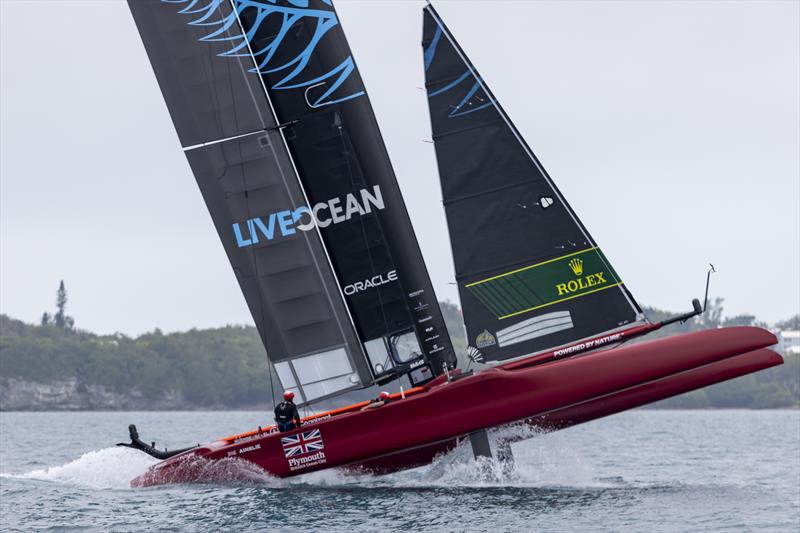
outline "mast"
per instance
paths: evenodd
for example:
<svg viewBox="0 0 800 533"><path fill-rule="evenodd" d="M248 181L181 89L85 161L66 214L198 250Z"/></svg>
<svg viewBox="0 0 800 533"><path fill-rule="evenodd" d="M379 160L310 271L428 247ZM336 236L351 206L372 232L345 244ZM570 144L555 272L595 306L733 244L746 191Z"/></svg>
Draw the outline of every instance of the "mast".
<svg viewBox="0 0 800 533"><path fill-rule="evenodd" d="M432 128L459 289L469 344L481 351L487 360L501 360L518 357L608 331L629 327L642 320L641 311L603 253L534 154L431 4L424 8L423 55Z"/></svg>

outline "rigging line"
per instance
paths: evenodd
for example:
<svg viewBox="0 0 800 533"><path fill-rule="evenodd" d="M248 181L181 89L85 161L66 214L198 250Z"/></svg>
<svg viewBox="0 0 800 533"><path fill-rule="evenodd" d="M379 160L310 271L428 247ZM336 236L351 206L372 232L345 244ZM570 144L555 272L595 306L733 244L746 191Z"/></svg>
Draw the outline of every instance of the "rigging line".
<svg viewBox="0 0 800 533"><path fill-rule="evenodd" d="M256 70L258 78L269 107L277 125L279 120L272 104L268 89L261 74L246 32L235 4L235 0L228 1L236 17L237 24L247 45L249 56ZM311 247L310 236L306 235L304 239L311 255L329 302L331 310L344 342L349 345L348 337L340 320L326 281L316 255ZM328 262L330 273L339 292L342 304L349 318L351 327L356 340L360 340L355 329L355 323L343 295L342 290L326 248L319 228L315 224L315 229L321 246ZM296 181L307 206L310 202L299 176L299 172L287 144L283 131L279 131L279 134L296 177ZM292 202L294 202L285 174L276 153L274 145L270 141L269 145L287 192ZM365 362L366 358L361 343L357 341L356 346ZM250 84L246 83L251 96L255 100ZM357 367L354 372L358 373Z"/></svg>
<svg viewBox="0 0 800 533"><path fill-rule="evenodd" d="M267 356L267 368L270 380L270 392L273 410L275 408L276 404L275 394L274 391L273 379L272 364Z"/></svg>
<svg viewBox="0 0 800 533"><path fill-rule="evenodd" d="M349 150L347 144L342 125L341 124L337 127L343 155L353 189L356 187L355 178L348 154L355 154L354 150ZM366 247L371 269L374 275L376 270L372 251L367 234L364 215L359 218L359 223ZM380 305L381 314L383 319L385 332L389 334L389 326L382 294L379 287L375 287L376 292ZM377 225L380 229L380 224L377 218L377 214L373 215ZM385 235L381 228L381 233L385 243ZM386 248L391 259L391 253L388 248L388 243ZM394 266L394 260L391 265ZM339 119L341 122L341 115Z"/></svg>
<svg viewBox="0 0 800 533"><path fill-rule="evenodd" d="M588 231L577 217L569 204L565 199L552 179L543 167L511 121L491 91L478 74L476 69L468 59L429 1L425 8L434 19L460 58L489 98L492 104L511 131L521 146L553 190L556 195L565 207L567 212L576 224L588 242L596 246L596 242L592 238ZM624 289L620 287L620 291L633 310L638 312L637 307ZM601 255L601 259L610 271L610 266Z"/></svg>

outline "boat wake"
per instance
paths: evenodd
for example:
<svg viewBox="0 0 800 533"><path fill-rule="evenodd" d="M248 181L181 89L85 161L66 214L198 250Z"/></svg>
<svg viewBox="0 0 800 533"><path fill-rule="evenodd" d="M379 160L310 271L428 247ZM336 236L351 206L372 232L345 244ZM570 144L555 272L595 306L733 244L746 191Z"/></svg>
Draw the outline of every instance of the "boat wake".
<svg viewBox="0 0 800 533"><path fill-rule="evenodd" d="M436 458L432 464L411 470L380 476L337 469L325 470L285 479L275 478L250 462L239 459L210 460L199 458L189 460L169 473L175 483L185 482L228 485L252 485L276 489L357 487L410 489L436 487L527 487L540 488L553 487L598 488L622 485L622 479L596 479L591 466L555 433L541 438L542 432L526 425L517 425L489 431L494 457L474 460L468 439L461 443L453 450ZM96 489L129 489L133 480L142 480L151 473L149 469L160 461L135 450L121 447L112 447L85 453L79 458L64 464L19 474L0 474L0 477L54 482ZM512 442L514 461L497 459L497 449L507 442Z"/></svg>
<svg viewBox="0 0 800 533"><path fill-rule="evenodd" d="M131 449L116 447L111 447L85 453L79 458L62 465L39 469L21 474L0 474L4 478L36 480L71 484L96 489L130 489L130 480L144 472L158 461L146 455Z"/></svg>
<svg viewBox="0 0 800 533"><path fill-rule="evenodd" d="M591 465L558 434L549 434L543 439L543 432L526 424L520 424L489 431L489 437L494 457L475 460L468 440L463 441L453 450L436 458L432 464L415 469L382 476L350 472L340 469L320 471L284 480L289 485L298 485L324 487L335 487L339 486L407 489L426 488L475 488L498 487L537 488L599 488L618 487L624 485L621 479L597 478ZM498 447L511 442L514 460L503 460L498 458Z"/></svg>
<svg viewBox="0 0 800 533"><path fill-rule="evenodd" d="M0 477L10 479L45 481L71 485L93 489L130 489L132 480L146 476L150 468L160 461L138 451L120 447L112 447L85 453L79 458L59 466L55 466L19 474L1 473ZM270 486L281 486L280 481L252 463L236 459L228 459L213 461L200 458L186 462L173 473L176 477L175 482L180 482L182 477L191 476L194 483L232 484L237 485L254 484Z"/></svg>
<svg viewBox="0 0 800 533"><path fill-rule="evenodd" d="M606 483L595 478L593 469L575 449L565 444L563 439L553 433L542 439L544 432L523 423L490 431L489 437L494 457L474 459L469 441L465 440L454 450L437 458L430 466L414 471L396 474L397 477L412 476L412 482L417 484L448 487L458 486L465 487L601 487ZM502 459L501 448L510 445L514 457L510 460Z"/></svg>

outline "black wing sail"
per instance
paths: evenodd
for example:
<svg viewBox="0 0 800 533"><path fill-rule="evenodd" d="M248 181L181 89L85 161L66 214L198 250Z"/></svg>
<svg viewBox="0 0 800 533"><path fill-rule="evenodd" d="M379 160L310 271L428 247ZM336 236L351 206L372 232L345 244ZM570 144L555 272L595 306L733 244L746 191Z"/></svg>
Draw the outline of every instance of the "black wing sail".
<svg viewBox="0 0 800 533"><path fill-rule="evenodd" d="M470 344L478 348L487 360L502 360L525 355L632 324L641 319L641 311L602 252L550 178L431 5L424 8L423 55L431 123L462 308Z"/></svg>
<svg viewBox="0 0 800 533"><path fill-rule="evenodd" d="M415 365L412 382L421 383L455 363L449 337L411 224L368 97L331 0L275 1L235 1L239 21L247 38L230 44L232 54L248 52L255 60L254 72L260 75L279 122L290 125L283 132L309 202L309 211L301 220L316 220L358 331L376 374L386 370L387 365ZM422 360L430 361L433 367L420 368Z"/></svg>
<svg viewBox="0 0 800 533"><path fill-rule="evenodd" d="M411 381L420 382L441 371L441 364L453 358L448 336L369 103L333 7L328 1L180 0L130 1L130 6L185 151L267 350L284 387L297 390L306 403L395 377L414 368Z"/></svg>
<svg viewBox="0 0 800 533"><path fill-rule="evenodd" d="M373 378L329 264L319 234L310 231L296 232L281 239L258 238L248 233L257 217L269 221L307 205L258 77L248 73L252 65L246 59L220 57L229 47L223 43L202 43L207 27L188 25L187 14L179 14L170 2L135 0L129 4L185 152L274 368L293 370L280 376L284 386L297 392L303 404L372 383ZM216 16L233 13L228 2L219 2ZM230 38L240 34L238 27L231 27L226 33ZM334 368L330 373L317 368Z"/></svg>

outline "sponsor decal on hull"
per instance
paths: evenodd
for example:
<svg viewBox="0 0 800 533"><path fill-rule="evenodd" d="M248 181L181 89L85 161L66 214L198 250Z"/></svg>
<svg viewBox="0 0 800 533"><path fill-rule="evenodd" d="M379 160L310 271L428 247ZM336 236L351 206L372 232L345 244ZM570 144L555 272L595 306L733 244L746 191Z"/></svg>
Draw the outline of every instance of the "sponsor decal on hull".
<svg viewBox="0 0 800 533"><path fill-rule="evenodd" d="M280 438L283 450L291 471L299 470L326 463L327 459L323 448L325 448L320 428L315 430L301 432L293 435Z"/></svg>
<svg viewBox="0 0 800 533"><path fill-rule="evenodd" d="M237 444L253 440L259 439L266 435L277 433L278 431L277 427L272 427L268 429L260 431L257 433L243 437L238 438L233 441L234 444Z"/></svg>
<svg viewBox="0 0 800 533"><path fill-rule="evenodd" d="M557 357L574 353L598 347L621 340L623 336L622 333L616 333L610 335L591 340L564 348L553 352L553 356Z"/></svg>
<svg viewBox="0 0 800 533"><path fill-rule="evenodd" d="M288 459L290 470L294 471L326 463L327 460L324 451L320 451L314 454L302 457L292 458Z"/></svg>
<svg viewBox="0 0 800 533"><path fill-rule="evenodd" d="M226 456L231 457L248 453L257 450L261 449L261 444L253 444L255 445L246 446L241 448L237 450L228 451Z"/></svg>

